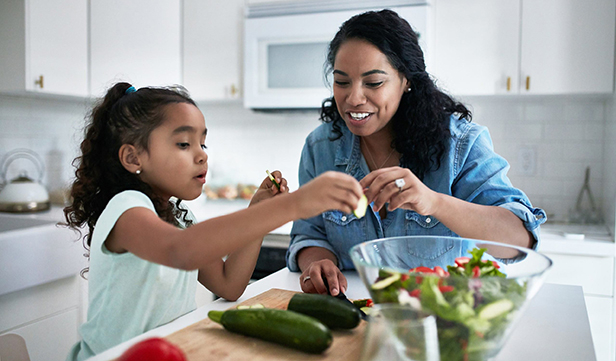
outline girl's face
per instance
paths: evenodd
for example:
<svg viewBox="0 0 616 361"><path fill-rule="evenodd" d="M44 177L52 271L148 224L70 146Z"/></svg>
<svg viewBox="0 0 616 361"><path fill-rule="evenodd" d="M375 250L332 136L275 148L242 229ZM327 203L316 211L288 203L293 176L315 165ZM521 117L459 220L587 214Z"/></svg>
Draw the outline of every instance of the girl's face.
<svg viewBox="0 0 616 361"><path fill-rule="evenodd" d="M396 112L403 94L410 84L396 69L392 67L385 54L372 44L364 40L356 39L350 39L341 45L337 52L334 64L334 82L333 91L338 110L342 118L351 132L359 136L369 136L384 130Z"/></svg>
<svg viewBox="0 0 616 361"><path fill-rule="evenodd" d="M205 151L205 140L207 132L203 115L197 107L186 103L172 103L165 107L165 119L161 125L152 131L149 138L148 150L140 150L139 157L141 164L141 179L153 188L157 195L164 199L174 196L181 199L189 200L197 198L201 194L208 168L207 161L208 157Z"/></svg>

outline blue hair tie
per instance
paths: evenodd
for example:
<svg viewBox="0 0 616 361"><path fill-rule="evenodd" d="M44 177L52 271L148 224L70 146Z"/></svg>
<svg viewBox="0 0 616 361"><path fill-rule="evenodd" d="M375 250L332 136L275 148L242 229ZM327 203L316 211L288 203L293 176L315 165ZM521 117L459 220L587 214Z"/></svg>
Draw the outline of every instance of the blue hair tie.
<svg viewBox="0 0 616 361"><path fill-rule="evenodd" d="M131 86L130 87L126 89L125 94L128 94L133 93L137 91L135 88L136 87Z"/></svg>

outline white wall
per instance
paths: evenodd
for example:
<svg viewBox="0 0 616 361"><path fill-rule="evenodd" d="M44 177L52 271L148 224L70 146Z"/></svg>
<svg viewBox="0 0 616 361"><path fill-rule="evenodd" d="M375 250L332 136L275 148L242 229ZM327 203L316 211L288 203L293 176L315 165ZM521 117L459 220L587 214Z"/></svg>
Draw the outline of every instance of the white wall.
<svg viewBox="0 0 616 361"><path fill-rule="evenodd" d="M615 99L603 97L533 97L526 98L483 97L463 99L473 109L475 122L489 127L497 151L511 163L510 177L514 185L526 192L535 206L545 208L552 220L565 220L569 209L573 208L583 182L585 166L591 166L591 188L596 199L613 214L616 173L614 162L616 130L616 116L613 111ZM227 102L204 102L198 104L205 116L209 132L207 142L210 167L208 182L212 187L230 183L259 183L265 178L265 170L282 170L292 190L297 187L297 167L304 140L308 133L319 124L317 111L266 113L244 109L239 100ZM83 120L90 107L89 101L30 98L0 95L0 156L17 147L25 147L35 150L48 162L45 181L52 190L68 183L72 173L71 161L77 153ZM534 149L536 165L533 175L523 175L519 153L520 149ZM21 165L14 164L8 174L14 174ZM28 165L24 159L21 164Z"/></svg>

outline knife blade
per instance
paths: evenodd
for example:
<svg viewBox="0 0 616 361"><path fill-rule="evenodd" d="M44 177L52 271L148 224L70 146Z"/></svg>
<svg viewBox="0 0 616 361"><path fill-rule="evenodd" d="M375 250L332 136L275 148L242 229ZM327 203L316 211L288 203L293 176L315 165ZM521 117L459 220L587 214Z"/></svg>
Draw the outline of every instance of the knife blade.
<svg viewBox="0 0 616 361"><path fill-rule="evenodd" d="M367 314L358 307L350 300L348 299L344 293L340 290L339 289L338 295L335 296L331 295L330 289L327 280L323 277L323 281L329 295L344 301L348 302L354 306L359 312L362 319L363 320L367 320Z"/></svg>

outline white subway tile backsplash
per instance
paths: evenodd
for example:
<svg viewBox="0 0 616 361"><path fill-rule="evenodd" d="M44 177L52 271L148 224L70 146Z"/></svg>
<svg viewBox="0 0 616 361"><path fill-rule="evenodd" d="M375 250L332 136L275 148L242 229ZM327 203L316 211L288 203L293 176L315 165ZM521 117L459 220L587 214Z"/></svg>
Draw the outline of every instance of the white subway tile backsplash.
<svg viewBox="0 0 616 361"><path fill-rule="evenodd" d="M591 166L591 188L596 199L602 200L603 196L614 197L614 192L602 179L604 166L610 169L605 175L613 174L616 167L605 158L615 159L615 154L603 154L614 150L606 142L614 143L615 126L607 126L615 122L612 109L614 101L597 98L522 97L513 98L471 97L462 101L472 109L474 122L488 127L497 152L511 163L509 176L513 184L528 194L534 206L543 208L556 218L564 218L575 201L583 180L584 171L587 165ZM265 177L265 169L282 171L292 190L298 187L297 172L301 151L306 137L319 123L317 110L297 112L266 112L244 109L241 102L199 103L209 130L207 141L210 169L207 182L213 186L234 183L247 183L260 184ZM72 160L77 155L83 132L84 119L90 110L91 102L84 100L66 100L0 95L0 157L14 148L25 147L35 150L45 160L47 171L44 180L52 188L65 186L73 176ZM533 174L529 175L523 172L518 153L524 148L534 149L535 165Z"/></svg>

